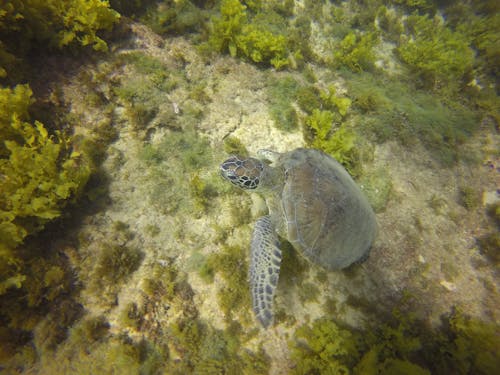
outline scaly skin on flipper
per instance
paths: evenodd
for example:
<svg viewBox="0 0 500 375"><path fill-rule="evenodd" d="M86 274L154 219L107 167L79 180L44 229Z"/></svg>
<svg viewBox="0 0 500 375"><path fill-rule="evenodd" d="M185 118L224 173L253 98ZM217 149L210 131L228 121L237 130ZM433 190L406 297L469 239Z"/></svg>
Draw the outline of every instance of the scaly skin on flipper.
<svg viewBox="0 0 500 375"><path fill-rule="evenodd" d="M257 318L265 328L272 324L273 318L272 310L274 294L277 286L279 275L282 256L279 247L279 242L278 237L269 216L264 216L257 220L252 237L251 246L250 282L253 304L253 309Z"/></svg>

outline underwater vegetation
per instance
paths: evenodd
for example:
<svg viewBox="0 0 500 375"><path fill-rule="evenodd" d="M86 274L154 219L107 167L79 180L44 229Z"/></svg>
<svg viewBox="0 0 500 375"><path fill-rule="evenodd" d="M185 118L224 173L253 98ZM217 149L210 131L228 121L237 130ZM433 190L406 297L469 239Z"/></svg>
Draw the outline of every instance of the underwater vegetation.
<svg viewBox="0 0 500 375"><path fill-rule="evenodd" d="M229 136L224 139L224 152L229 155L235 155L248 156L249 154L248 150L247 150L245 145L237 138L232 136Z"/></svg>
<svg viewBox="0 0 500 375"><path fill-rule="evenodd" d="M180 78L171 74L167 66L158 60L142 53L134 52L133 53L123 54L118 57L119 62L132 68L135 74L131 75L120 84L113 88L113 92L126 109L126 113L130 120L133 124L138 134L144 137L144 132L153 120L158 116L157 120L169 125L175 122L173 110L168 110L171 106L166 107L162 112L160 108L163 103L168 101L168 93L172 91L177 85Z"/></svg>
<svg viewBox="0 0 500 375"><path fill-rule="evenodd" d="M407 39L398 46L397 52L402 60L422 76L422 80L433 88L441 84L453 84L460 83L465 74L471 70L474 62L474 52L470 47L468 38L463 33L455 32L446 27L442 19L435 17L431 19L426 15L422 16L413 14L405 20Z"/></svg>
<svg viewBox="0 0 500 375"><path fill-rule="evenodd" d="M378 36L374 33L368 33L362 34L351 32L338 44L333 56L333 63L337 66L344 66L355 72L363 71L373 69L374 65L375 57L373 50L378 41Z"/></svg>
<svg viewBox="0 0 500 375"><path fill-rule="evenodd" d="M200 269L200 276L209 281L213 281L215 274L220 273L226 285L221 286L217 294L219 305L227 321L231 321L234 317L234 314L242 314L246 321L249 319L250 301L250 291L247 280L248 268L246 257L246 253L242 248L234 246L225 246L221 251L210 255Z"/></svg>
<svg viewBox="0 0 500 375"><path fill-rule="evenodd" d="M487 214L490 219L491 223L491 227L489 232L483 235L477 239L478 243L481 253L490 259L497 267L500 263L500 203L498 202L487 207Z"/></svg>
<svg viewBox="0 0 500 375"><path fill-rule="evenodd" d="M267 89L268 94L269 112L276 128L287 131L293 131L297 129L299 125L299 117L296 110L293 105L297 95L297 90L300 88L298 83L293 77L286 77L272 80Z"/></svg>
<svg viewBox="0 0 500 375"><path fill-rule="evenodd" d="M90 46L97 51L107 51L107 44L98 34L100 30L110 30L116 22L120 19L120 15L114 10L110 8L108 1L92 0L76 0L66 1L54 0L43 2L32 0L15 0L7 2L2 2L0 6L0 78L12 74L16 75L17 65L29 50L43 44L45 48L61 48L74 46Z"/></svg>
<svg viewBox="0 0 500 375"><path fill-rule="evenodd" d="M362 130L371 135L376 142L384 142L392 139L409 146L417 142L421 142L437 160L448 166L459 158L459 147L476 130L478 114L470 110L461 103L450 100L440 100L432 95L423 91L414 91L410 92L407 86L388 78L378 79L368 74L358 74L357 76L349 75L348 83L353 100L353 105L363 113L363 119L361 125Z"/></svg>
<svg viewBox="0 0 500 375"><path fill-rule="evenodd" d="M182 361L174 361L171 368L173 374L196 373L210 374L217 373L267 374L269 367L269 359L261 348L257 353L246 350L241 351L240 328L239 323L233 323L224 331L215 329L202 321L194 319L181 321L172 325L171 330L173 345L176 352L182 354Z"/></svg>
<svg viewBox="0 0 500 375"><path fill-rule="evenodd" d="M67 332L57 342L60 346L37 343L36 349L28 345L23 352L18 352L7 369L11 370L27 368L35 363L37 355L42 355L40 371L50 373L66 373L77 367L79 373L100 373L147 374L165 373L174 374L199 373L206 374L220 373L268 374L270 360L261 347L254 350L247 349L243 346L252 336L244 333L239 323L232 321L225 330L215 328L209 323L199 318L197 310L193 302L193 292L185 281L186 275L178 270L171 264L161 265L157 264L143 286L144 300L129 305L121 318L122 323L129 329L113 333L110 324L103 315L86 315L74 317L69 321L55 321L56 316L47 321L37 334L40 339L55 338L51 332L60 322ZM161 314L162 323L153 323L149 317ZM141 332L141 338L134 337L133 331ZM159 305L166 306L160 313L157 309Z"/></svg>
<svg viewBox="0 0 500 375"><path fill-rule="evenodd" d="M316 320L310 325L303 325L296 330L293 339L289 342L292 360L297 364L292 371L297 374L325 373L338 374L413 374L417 375L434 374L493 374L500 361L498 330L497 326L469 318L456 310L443 318L442 329L430 329L417 320L412 314L395 310L389 322L373 327L368 331L360 331L341 326L331 319L323 318Z"/></svg>
<svg viewBox="0 0 500 375"><path fill-rule="evenodd" d="M94 51L107 52L107 43L99 36L101 30L109 30L120 18L118 13L110 8L106 1L74 1L11 1L0 4L0 77L2 85L0 91L0 287L2 332L0 358L3 365L10 358L15 358L16 351L34 337L35 343L41 350L54 347L65 339L67 327L81 316L81 306L68 298L75 289L76 279L61 251L53 251L51 243L60 232L55 222L66 215L68 208L82 198L86 185L91 179L97 165L82 143L71 136L70 116L65 116L56 89L52 100L42 103L35 97L29 83L32 71L40 62L31 60L31 54L38 56L46 52L76 53L87 46ZM48 321L49 329L35 328L44 316ZM36 357L26 345L24 350Z"/></svg>
<svg viewBox="0 0 500 375"><path fill-rule="evenodd" d="M375 170L365 171L358 181L360 186L370 203L375 212L383 212L390 197L392 190L391 178L387 169L376 169Z"/></svg>
<svg viewBox="0 0 500 375"><path fill-rule="evenodd" d="M278 69L285 67L288 63L288 57L287 40L285 34L285 28L286 24L281 16L276 13L271 12L261 13L253 17L249 17L247 10L247 6L243 5L239 0L222 0L220 4L220 16L215 16L211 18L211 30L208 43L217 51L224 52L229 52L232 57L240 56L244 57L256 63L261 63L273 66Z"/></svg>
<svg viewBox="0 0 500 375"><path fill-rule="evenodd" d="M22 272L23 264L21 252L16 250L28 236L41 231L47 223L61 215L64 207L81 193L90 175L91 169L84 155L72 149L70 138L59 131L55 131L51 134L41 122L31 120L29 114L32 93L28 85L18 85L12 89L6 88L0 89L0 106L1 110L0 127L0 136L3 141L0 147L0 189L2 193L0 200L0 253L2 260L2 279L0 283L0 295L11 287L20 288L26 277Z"/></svg>
<svg viewBox="0 0 500 375"><path fill-rule="evenodd" d="M194 129L187 128L183 131L172 131L159 143L154 145L146 143L140 152L139 157L148 167L148 173L147 178L157 182L152 184L149 197L155 206L166 212L174 212L180 208L204 211L209 204L209 198L216 195L218 190L214 188L217 175L201 176L198 171L205 166L209 165L212 159L212 153L207 140L196 133ZM185 194L190 191L190 195Z"/></svg>
<svg viewBox="0 0 500 375"><path fill-rule="evenodd" d="M331 85L325 90L317 90L313 86L301 90L303 97L298 103L306 112L310 113L304 120L303 130L304 138L308 146L321 150L331 155L338 161L354 176L359 175L361 166L359 161L360 155L356 145L358 138L355 131L345 123L345 119L351 106L351 99L342 95L337 95L335 86ZM314 108L317 104L319 108Z"/></svg>
<svg viewBox="0 0 500 375"><path fill-rule="evenodd" d="M298 374L322 373L337 374L345 374L349 373L349 368L353 366L359 358L359 353L357 353L356 342L351 332L338 327L333 321L323 318L315 321L311 327L304 325L300 327L295 331L293 339L290 341L291 353L291 358L296 364L293 373Z"/></svg>
<svg viewBox="0 0 500 375"><path fill-rule="evenodd" d="M203 2L179 1L172 1L150 2L157 3L156 6L145 6L143 5L136 10L136 13L146 13L140 19L146 24L150 26L153 31L161 35L180 35L200 31L207 20L208 14L203 8L205 6L209 7L211 4L203 4Z"/></svg>

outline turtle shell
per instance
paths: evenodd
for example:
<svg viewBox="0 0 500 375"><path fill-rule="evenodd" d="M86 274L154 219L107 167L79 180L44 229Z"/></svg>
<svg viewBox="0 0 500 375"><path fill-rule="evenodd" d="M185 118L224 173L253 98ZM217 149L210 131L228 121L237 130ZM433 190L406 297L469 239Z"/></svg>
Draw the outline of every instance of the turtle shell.
<svg viewBox="0 0 500 375"><path fill-rule="evenodd" d="M372 208L360 189L342 165L328 155L318 150L310 149L298 149L282 154L277 161L277 167L284 168L285 180L281 201L283 223L278 224L279 232L300 252L311 261L329 270L341 269L363 259L367 256L377 231L375 216Z"/></svg>

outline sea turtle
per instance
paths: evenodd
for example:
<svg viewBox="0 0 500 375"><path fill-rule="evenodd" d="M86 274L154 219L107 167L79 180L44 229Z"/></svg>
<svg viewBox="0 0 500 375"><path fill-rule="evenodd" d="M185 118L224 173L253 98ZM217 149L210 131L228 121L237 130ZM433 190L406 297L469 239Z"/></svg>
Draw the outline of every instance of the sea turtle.
<svg viewBox="0 0 500 375"><path fill-rule="evenodd" d="M374 213L366 198L346 170L333 158L318 150L300 148L289 152L279 153L268 150L259 150L259 158L232 156L219 166L222 176L236 186L251 192L258 192L265 198L269 214L258 219L255 225L251 241L250 281L254 312L262 325L267 328L273 322L272 303L278 280L282 256L279 244L279 236L289 241L296 250L312 262L329 270L339 270L366 259L377 231L377 227Z"/></svg>

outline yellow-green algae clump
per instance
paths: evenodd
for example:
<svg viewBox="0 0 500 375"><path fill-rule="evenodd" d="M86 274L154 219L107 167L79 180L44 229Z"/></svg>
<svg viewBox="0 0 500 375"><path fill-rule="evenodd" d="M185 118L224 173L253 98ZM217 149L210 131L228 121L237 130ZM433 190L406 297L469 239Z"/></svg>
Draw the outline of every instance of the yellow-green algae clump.
<svg viewBox="0 0 500 375"><path fill-rule="evenodd" d="M247 58L256 63L262 63L269 64L277 68L281 68L288 65L287 52L287 40L283 32L274 30L269 23L269 18L265 19L259 22L258 16L249 21L247 11L247 7L238 0L222 0L220 7L220 16L216 16L212 18L212 31L210 35L209 43L215 50L223 52L229 52L231 56L242 56Z"/></svg>
<svg viewBox="0 0 500 375"><path fill-rule="evenodd" d="M107 43L98 36L98 32L103 29L109 30L119 19L120 15L109 7L109 1L91 0L74 0L68 1L52 0L43 2L35 0L13 0L8 2L3 2L0 6L0 78L11 74L18 75L19 64L26 53L38 44L47 43L49 48L60 48L68 46L90 46L97 51L107 51Z"/></svg>
<svg viewBox="0 0 500 375"><path fill-rule="evenodd" d="M295 363L294 374L310 374L317 373L366 375L387 374L427 375L434 374L493 374L500 363L500 354L498 350L500 342L498 326L465 316L457 310L444 317L442 326L438 329L428 327L409 313L403 313L396 308L388 322L369 327L362 331L342 326L331 319L321 318L308 325L304 325L298 328L290 342L291 358Z"/></svg>
<svg viewBox="0 0 500 375"><path fill-rule="evenodd" d="M10 286L20 287L25 277L22 273L20 256L15 252L17 247L22 244L25 238L40 231L50 221L60 216L62 209L69 200L80 193L90 175L90 168L88 163L80 153L72 148L68 138L58 131L50 134L43 124L37 121L32 122L28 112L32 94L28 85L18 85L13 89L5 88L0 90L0 137L3 141L0 147L0 189L2 193L0 197L0 249L2 276L0 283L0 294L4 293Z"/></svg>

